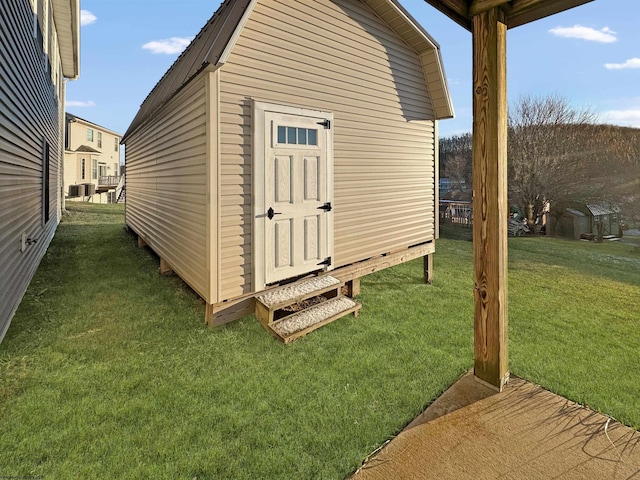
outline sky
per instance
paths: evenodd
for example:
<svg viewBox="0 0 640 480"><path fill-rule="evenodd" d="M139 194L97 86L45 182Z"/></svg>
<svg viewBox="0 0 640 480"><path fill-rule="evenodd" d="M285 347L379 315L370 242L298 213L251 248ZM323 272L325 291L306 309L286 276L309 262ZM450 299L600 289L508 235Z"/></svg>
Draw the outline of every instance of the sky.
<svg viewBox="0 0 640 480"><path fill-rule="evenodd" d="M596 0L587 4L539 21L509 30L507 36L507 84L508 100L511 104L526 95L538 97L560 95L575 109L587 108L598 114L601 122L640 128L640 0ZM143 101L173 62L219 6L221 0L82 0L80 79L67 82L67 111L123 135ZM439 123L440 137L447 137L472 131L472 38L470 33L421 0L399 0L402 4L440 45L456 117Z"/></svg>

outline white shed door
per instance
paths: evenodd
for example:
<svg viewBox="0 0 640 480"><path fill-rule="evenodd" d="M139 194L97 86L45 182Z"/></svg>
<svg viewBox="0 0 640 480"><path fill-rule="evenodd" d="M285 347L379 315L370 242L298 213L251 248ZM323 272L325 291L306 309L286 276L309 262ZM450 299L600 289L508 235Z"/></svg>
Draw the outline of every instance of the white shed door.
<svg viewBox="0 0 640 480"><path fill-rule="evenodd" d="M266 212L264 232L265 242L265 282L271 283L325 268L331 265L330 239L333 234L330 230L333 223L329 218L332 208L329 192L330 172L327 150L331 144L331 125L329 119L270 112L265 112L265 175L264 204Z"/></svg>

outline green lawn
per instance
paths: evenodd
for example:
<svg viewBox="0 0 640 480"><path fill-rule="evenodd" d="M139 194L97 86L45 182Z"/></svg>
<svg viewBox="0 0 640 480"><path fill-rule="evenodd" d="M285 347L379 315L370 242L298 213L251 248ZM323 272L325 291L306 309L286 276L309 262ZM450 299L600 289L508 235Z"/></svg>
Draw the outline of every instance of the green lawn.
<svg viewBox="0 0 640 480"><path fill-rule="evenodd" d="M353 472L370 452L394 435L473 364L473 290L471 242L440 239L435 258L436 277L432 286L423 285L420 259L362 279L362 315L339 320L287 346L278 343L251 317L214 330L204 327L204 304L177 278L158 275L158 259L147 249L137 249L134 237L124 230L122 206L71 205L0 347L0 475L40 475L46 478L199 478L343 478ZM640 428L639 381L640 330L637 325L640 294L640 256L626 246L525 238L510 241L510 347L512 372Z"/></svg>

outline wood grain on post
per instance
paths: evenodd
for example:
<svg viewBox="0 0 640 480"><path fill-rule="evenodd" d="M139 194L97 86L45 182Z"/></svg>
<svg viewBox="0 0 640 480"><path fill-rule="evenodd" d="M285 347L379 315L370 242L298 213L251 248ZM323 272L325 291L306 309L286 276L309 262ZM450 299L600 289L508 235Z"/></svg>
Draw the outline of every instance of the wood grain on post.
<svg viewBox="0 0 640 480"><path fill-rule="evenodd" d="M473 74L474 82L473 113L473 230L475 286L474 343L474 373L477 378L501 390L508 378L507 313L507 222L508 216L507 193L507 110L506 87L506 26L502 10L494 8L473 16Z"/></svg>

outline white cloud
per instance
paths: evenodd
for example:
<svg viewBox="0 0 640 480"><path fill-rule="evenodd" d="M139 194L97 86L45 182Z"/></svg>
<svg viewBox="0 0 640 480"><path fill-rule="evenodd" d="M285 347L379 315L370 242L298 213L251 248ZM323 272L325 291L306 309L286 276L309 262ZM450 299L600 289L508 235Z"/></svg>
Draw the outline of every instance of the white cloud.
<svg viewBox="0 0 640 480"><path fill-rule="evenodd" d="M148 50L152 53L157 54L168 54L170 55L182 52L189 44L194 37L172 37L168 39L158 40L149 42L143 45L142 48Z"/></svg>
<svg viewBox="0 0 640 480"><path fill-rule="evenodd" d="M97 105L92 101L67 101L66 104L67 107L93 107Z"/></svg>
<svg viewBox="0 0 640 480"><path fill-rule="evenodd" d="M81 10L81 25L84 26L92 24L97 20L97 17L91 12L87 10Z"/></svg>
<svg viewBox="0 0 640 480"><path fill-rule="evenodd" d="M623 63L606 63L604 67L611 70L624 69L629 69L640 68L640 58L635 57L630 59Z"/></svg>
<svg viewBox="0 0 640 480"><path fill-rule="evenodd" d="M640 109L632 109L628 110L612 110L604 112L603 116L606 122L617 125L636 127L634 128L640 128Z"/></svg>
<svg viewBox="0 0 640 480"><path fill-rule="evenodd" d="M549 32L557 36L568 38L575 38L589 41L593 41L603 43L612 43L617 41L616 33L609 28L605 27L599 30L577 24L571 27L556 27L549 30Z"/></svg>

